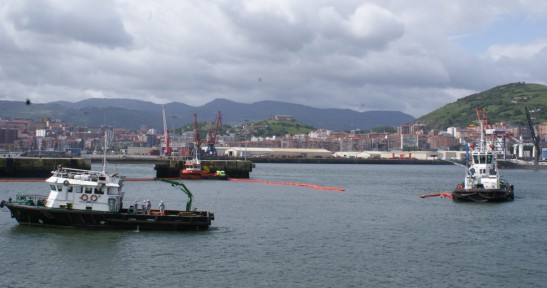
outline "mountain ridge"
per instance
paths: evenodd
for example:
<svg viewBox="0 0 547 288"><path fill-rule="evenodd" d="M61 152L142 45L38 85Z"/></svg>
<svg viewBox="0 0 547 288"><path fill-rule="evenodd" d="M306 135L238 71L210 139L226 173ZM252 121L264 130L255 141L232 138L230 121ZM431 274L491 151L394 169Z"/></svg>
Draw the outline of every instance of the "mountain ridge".
<svg viewBox="0 0 547 288"><path fill-rule="evenodd" d="M408 123L416 119L410 115L397 111L370 111L360 112L349 109L325 108L316 108L304 105L270 100L254 102L249 104L236 102L222 98L218 98L201 106L192 106L178 102L171 102L163 105L165 109L168 127L180 127L192 122L194 113L198 115L198 122L211 122L215 119L217 112L221 111L223 123L232 125L244 123L248 121L258 121L270 119L277 115L290 115L300 122L318 128L343 131L356 129L367 130L380 126L396 126ZM162 105L146 101L120 98L111 99L99 98L92 98L76 102L60 101L27 105L21 102L9 101L1 101L0 116L13 118L17 117L39 119L43 118L58 119L77 125L96 126L105 125L136 130L143 124L158 129L163 129Z"/></svg>

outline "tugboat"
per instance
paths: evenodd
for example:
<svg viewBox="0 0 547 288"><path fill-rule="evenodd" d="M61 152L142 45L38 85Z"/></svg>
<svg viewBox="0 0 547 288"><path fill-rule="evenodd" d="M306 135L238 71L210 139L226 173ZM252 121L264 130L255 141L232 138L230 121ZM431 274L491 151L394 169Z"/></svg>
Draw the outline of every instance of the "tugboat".
<svg viewBox="0 0 547 288"><path fill-rule="evenodd" d="M214 219L214 214L206 211L200 211L190 210L193 197L189 189L182 183L165 179L158 179L177 187L189 197L184 211L174 210L153 210L145 207L138 209L138 202L128 208L122 208L124 194L123 189L125 177L117 174L107 174L103 162L103 171L98 171L63 168L59 166L45 182L49 184L49 196L22 194L17 195L15 199L1 200L0 208L6 207L10 210L12 218L16 219L19 224L27 225L50 226L96 229L165 230L207 230Z"/></svg>
<svg viewBox="0 0 547 288"><path fill-rule="evenodd" d="M481 133L480 143L476 147L473 145L467 146L466 165L466 175L463 183L459 184L451 194L453 201L460 201L487 202L495 202L510 201L514 200L513 185L500 177L497 161L497 154L494 150L493 139L491 142L486 139L484 127L486 121L485 117L482 119L478 116L480 125ZM479 115L478 109L477 114Z"/></svg>

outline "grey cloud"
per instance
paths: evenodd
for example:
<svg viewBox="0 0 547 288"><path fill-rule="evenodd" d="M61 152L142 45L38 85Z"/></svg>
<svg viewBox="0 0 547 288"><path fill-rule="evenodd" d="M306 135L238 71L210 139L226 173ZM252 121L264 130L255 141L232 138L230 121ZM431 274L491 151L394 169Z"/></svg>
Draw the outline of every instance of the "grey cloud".
<svg viewBox="0 0 547 288"><path fill-rule="evenodd" d="M48 1L20 0L12 8L8 15L9 19L13 22L14 27L19 30L37 34L46 37L52 37L61 41L77 41L93 45L105 46L110 48L130 45L132 41L131 37L125 30L122 22L117 13L111 9L109 2L99 1L77 1L68 3L68 5L55 5L56 3Z"/></svg>
<svg viewBox="0 0 547 288"><path fill-rule="evenodd" d="M405 29L403 23L389 11L375 5L369 4L363 4L357 8L348 15L342 15L333 7L324 7L319 12L319 17L321 20L322 36L328 39L332 39L336 41L343 40L341 44L355 47L362 51L377 50L385 48L389 43L398 39L404 35Z"/></svg>
<svg viewBox="0 0 547 288"><path fill-rule="evenodd" d="M308 26L306 19L299 19L291 20L278 13L271 11L245 11L244 8L237 5L234 5L229 7L225 7L225 12L227 17L237 30L236 35L248 39L252 45L259 45L272 50L282 50L297 51L312 40L314 36L312 28Z"/></svg>
<svg viewBox="0 0 547 288"><path fill-rule="evenodd" d="M264 100L277 100L322 107L349 108L359 110L397 110L419 116L463 96L509 82L547 79L544 64L546 60L545 51L541 51L528 60L506 58L490 61L465 50L450 36L479 29L499 16L492 7L501 7L504 14L511 11L492 1L486 9L455 3L450 5L419 1L408 2L398 1L265 1L43 1L18 0L0 3L0 99L29 98L34 102L65 100L76 101L90 95L169 102L177 101L192 105L201 105L216 98L223 98L246 103Z"/></svg>

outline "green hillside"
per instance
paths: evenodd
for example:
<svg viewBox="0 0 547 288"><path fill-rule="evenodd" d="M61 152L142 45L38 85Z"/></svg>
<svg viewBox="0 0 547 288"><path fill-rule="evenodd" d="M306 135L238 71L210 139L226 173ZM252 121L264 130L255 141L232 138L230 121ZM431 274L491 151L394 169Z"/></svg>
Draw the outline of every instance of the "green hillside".
<svg viewBox="0 0 547 288"><path fill-rule="evenodd" d="M270 120L263 120L265 121L251 122L247 122L244 129L242 125L235 126L225 125L225 124L219 127L219 133L220 135L228 133L235 133L237 137L237 140L243 140L245 136L242 130L247 130L250 135L258 137L270 137L274 135L278 136L302 134L306 134L316 129L297 121L290 122L286 121ZM201 141L205 139L207 132L214 132L214 123L201 122L197 126ZM178 133L193 131L193 124L188 124L180 128L176 129Z"/></svg>
<svg viewBox="0 0 547 288"><path fill-rule="evenodd" d="M264 121L261 121L250 127L255 130L255 136L264 137L268 137L274 135L278 136L302 134L306 134L316 129L297 121L292 122L272 120L268 120Z"/></svg>
<svg viewBox="0 0 547 288"><path fill-rule="evenodd" d="M458 99L456 102L449 104L415 120L413 123L420 123L428 125L429 128L443 130L450 126L461 127L465 127L477 120L475 109L477 108L486 110L488 122L493 123L502 122L514 125L527 125L524 106L528 108L535 123L547 122L547 86L536 84L512 83L493 88L489 90Z"/></svg>

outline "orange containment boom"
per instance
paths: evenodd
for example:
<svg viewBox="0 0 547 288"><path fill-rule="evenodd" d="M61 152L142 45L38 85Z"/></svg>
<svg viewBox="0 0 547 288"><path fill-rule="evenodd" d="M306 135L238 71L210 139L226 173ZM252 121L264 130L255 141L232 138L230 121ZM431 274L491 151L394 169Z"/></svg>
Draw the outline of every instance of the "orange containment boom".
<svg viewBox="0 0 547 288"><path fill-rule="evenodd" d="M452 195L450 193L446 192L442 192L442 193L424 194L420 195L420 198L436 197L447 198L451 199L452 197Z"/></svg>
<svg viewBox="0 0 547 288"><path fill-rule="evenodd" d="M346 190L343 188L330 187L322 186L311 184L300 183L288 182L284 182L270 181L255 179L245 179L233 178L229 178L230 181L241 182L251 182L267 184L275 185L279 185L294 186L311 188L321 190L329 190L333 191L342 192Z"/></svg>

